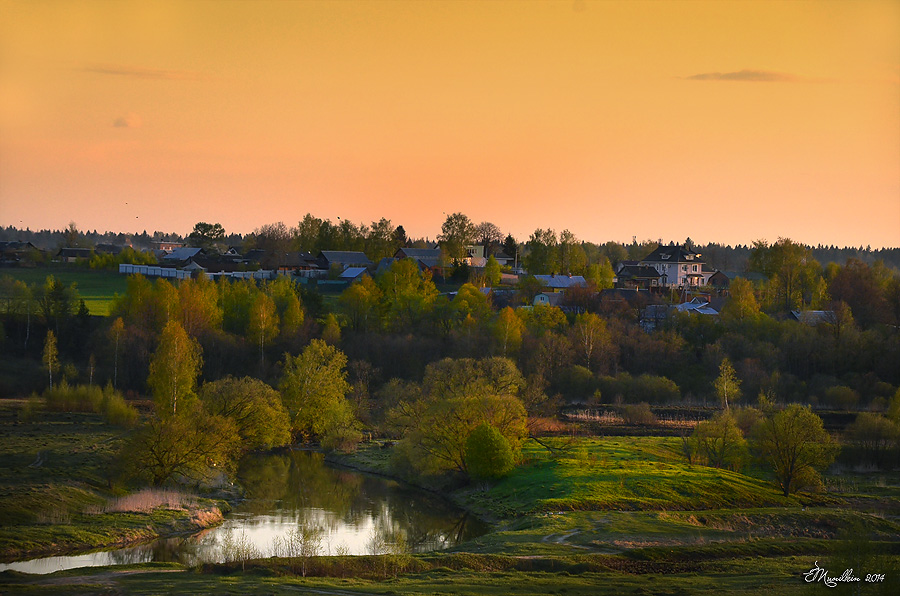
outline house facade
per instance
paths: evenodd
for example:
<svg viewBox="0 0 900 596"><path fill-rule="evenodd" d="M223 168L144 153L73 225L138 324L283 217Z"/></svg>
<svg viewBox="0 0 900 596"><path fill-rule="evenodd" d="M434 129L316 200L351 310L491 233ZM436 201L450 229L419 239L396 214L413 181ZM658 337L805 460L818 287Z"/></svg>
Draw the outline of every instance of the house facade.
<svg viewBox="0 0 900 596"><path fill-rule="evenodd" d="M700 254L683 245L673 245L665 246L661 245L638 263L641 267L653 267L660 275L660 287L679 288L694 286L702 286L704 282L704 263Z"/></svg>

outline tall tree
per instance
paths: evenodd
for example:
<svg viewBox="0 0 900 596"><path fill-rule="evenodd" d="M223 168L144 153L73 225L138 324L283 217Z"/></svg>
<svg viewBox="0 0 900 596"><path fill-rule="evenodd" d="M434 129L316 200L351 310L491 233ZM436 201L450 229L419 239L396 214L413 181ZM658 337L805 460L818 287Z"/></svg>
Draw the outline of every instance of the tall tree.
<svg viewBox="0 0 900 596"><path fill-rule="evenodd" d="M501 268L496 258L492 255L488 257L484 272L484 278L488 286L493 287L499 285L502 278Z"/></svg>
<svg viewBox="0 0 900 596"><path fill-rule="evenodd" d="M719 374L714 383L716 393L726 410L729 408L729 398L733 402L738 400L741 394L740 387L741 382L737 377L735 370L729 359L726 357L720 362Z"/></svg>
<svg viewBox="0 0 900 596"><path fill-rule="evenodd" d="M823 286L819 265L808 248L787 238L781 238L770 247L765 241L756 241L750 257L750 266L752 270L766 274L774 291L774 298L782 310L787 311L809 304L818 298Z"/></svg>
<svg viewBox="0 0 900 596"><path fill-rule="evenodd" d="M484 247L485 257L491 256L495 248L499 245L503 238L500 228L493 223L485 221L477 225L475 229L475 240Z"/></svg>
<svg viewBox="0 0 900 596"><path fill-rule="evenodd" d="M599 360L609 351L612 341L605 322L600 316L590 313L584 313L576 316L575 322L571 329L572 343L588 368L596 371Z"/></svg>
<svg viewBox="0 0 900 596"><path fill-rule="evenodd" d="M241 438L245 450L260 449L269 449L287 444L290 440L290 421L288 413L283 407L280 394L271 387L258 379L247 377L238 379L228 376L213 382L206 383L200 388L199 396L207 411L211 414L224 417L233 421Z"/></svg>
<svg viewBox="0 0 900 596"><path fill-rule="evenodd" d="M351 328L355 331L366 331L373 327L377 327L380 320L378 312L378 306L381 295L381 291L372 279L366 275L359 281L350 285L343 291L338 300L338 304L341 310L349 319Z"/></svg>
<svg viewBox="0 0 900 596"><path fill-rule="evenodd" d="M552 229L537 229L531 235L527 244L528 252L524 259L524 266L531 275L545 275L559 272L559 256L557 236Z"/></svg>
<svg viewBox="0 0 900 596"><path fill-rule="evenodd" d="M378 222L373 222L369 229L365 244L365 251L368 257L377 263L381 258L392 257L396 252L397 248L395 244L395 229L391 221L385 218L381 218Z"/></svg>
<svg viewBox="0 0 900 596"><path fill-rule="evenodd" d="M274 339L278 334L279 321L274 301L265 292L258 292L250 309L250 317L248 331L249 339L259 346L260 366L262 370L265 365L265 345Z"/></svg>
<svg viewBox="0 0 900 596"><path fill-rule="evenodd" d="M183 327L175 320L170 320L166 325L160 337L159 344L150 361L148 383L157 406L158 416L178 415L179 399L183 407L196 396L195 391L197 377L202 363L201 350L199 344L187 334Z"/></svg>
<svg viewBox="0 0 900 596"><path fill-rule="evenodd" d="M518 254L518 244L514 237L509 233L503 241L503 251L508 257L516 258Z"/></svg>
<svg viewBox="0 0 900 596"><path fill-rule="evenodd" d="M213 250L216 244L222 242L225 237L225 228L219 223L212 224L204 222L197 222L188 238L188 242L191 246L204 249L206 251Z"/></svg>
<svg viewBox="0 0 900 596"><path fill-rule="evenodd" d="M753 320L759 315L760 311L751 282L744 278L740 277L733 280L729 286L730 299L723 308L722 314L727 318L731 318L743 321L746 319Z"/></svg>
<svg viewBox="0 0 900 596"><path fill-rule="evenodd" d="M565 274L579 275L584 273L587 265L587 260L585 252L582 246L573 233L568 230L565 230L560 234L558 246L558 252L559 272Z"/></svg>
<svg viewBox="0 0 900 596"><path fill-rule="evenodd" d="M355 426L350 403L345 398L350 389L345 370L347 359L344 353L320 339L313 339L298 357L286 355L280 388L285 406L290 414L293 434L304 438L325 439L329 433L338 432L342 426Z"/></svg>
<svg viewBox="0 0 900 596"><path fill-rule="evenodd" d="M510 307L506 307L499 312L493 326L493 334L501 355L508 356L519 351L522 341L522 336L525 326L521 319L516 315L514 310Z"/></svg>
<svg viewBox="0 0 900 596"><path fill-rule="evenodd" d="M113 385L117 389L118 367L119 358L118 358L120 342L125 328L123 319L121 317L117 317L112 324L109 331L109 334L112 340L114 349L114 374Z"/></svg>
<svg viewBox="0 0 900 596"><path fill-rule="evenodd" d="M51 391L53 388L53 371L59 366L57 340L52 330L48 330L45 340L42 359L44 364L47 368L49 375L49 384Z"/></svg>
<svg viewBox="0 0 900 596"><path fill-rule="evenodd" d="M393 242L394 240L394 254L399 249L407 246L409 242L406 232L402 225L395 228Z"/></svg>
<svg viewBox="0 0 900 596"><path fill-rule="evenodd" d="M446 220L442 225L442 232L438 238L442 248L451 259L456 260L461 260L467 257L467 247L473 244L476 234L476 230L475 226L465 214L458 212L447 216Z"/></svg>

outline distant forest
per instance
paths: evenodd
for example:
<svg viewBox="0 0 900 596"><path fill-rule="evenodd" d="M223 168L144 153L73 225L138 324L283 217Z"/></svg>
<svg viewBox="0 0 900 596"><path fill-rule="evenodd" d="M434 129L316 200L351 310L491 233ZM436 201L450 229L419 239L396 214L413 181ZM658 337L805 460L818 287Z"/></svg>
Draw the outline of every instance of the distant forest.
<svg viewBox="0 0 900 596"><path fill-rule="evenodd" d="M374 221L371 227L362 224L356 225L346 220L335 226L328 220L319 220L307 215L297 228L289 229L280 223L265 225L250 234L225 233L219 244L251 249L262 243L263 238L277 231L287 235L284 248L288 250L366 250L366 236L379 225ZM52 250L67 246L91 247L99 244L130 245L137 249L150 249L153 242L170 241L190 243L190 235L159 231L134 233L82 231L71 225L66 230L21 230L14 226L0 227L0 241L15 241L30 242L40 249ZM870 265L880 261L889 269L900 273L900 248L842 247L820 244L816 246L803 245L823 267L831 263L843 265L850 259L856 259ZM685 243L691 244L711 268L724 271L747 271L753 246L740 244L733 246L719 243L695 244L688 238ZM615 268L623 259L639 260L654 249L657 243L668 244L669 240L646 240L639 242L635 239L629 245L612 241L597 243L584 241L580 243L590 263L595 263L605 255ZM329 242L303 243L302 227L311 220L319 225L332 228L334 233ZM435 244L427 238L411 239L405 241L406 246L422 246ZM513 239L521 255L527 253L528 239Z"/></svg>

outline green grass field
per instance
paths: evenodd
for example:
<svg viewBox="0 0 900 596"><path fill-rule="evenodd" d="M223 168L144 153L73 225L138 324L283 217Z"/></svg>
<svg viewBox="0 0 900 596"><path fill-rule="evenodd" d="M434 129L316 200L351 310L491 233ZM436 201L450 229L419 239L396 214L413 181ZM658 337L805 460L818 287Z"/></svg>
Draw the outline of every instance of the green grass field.
<svg viewBox="0 0 900 596"><path fill-rule="evenodd" d="M859 583L859 594L896 594L900 588L900 478L896 473L848 474L826 478L827 493L782 497L763 471L751 468L746 474L686 465L679 457L677 439L646 437L583 438L555 455L531 441L524 448L525 463L500 482L460 489L450 495L455 501L495 520L494 530L449 552L375 557L320 557L310 563L310 577L299 577L286 559L268 559L187 569L175 564L155 563L129 567L79 569L38 577L11 572L0 573L0 593L45 594L148 594L171 593L270 594L648 594L839 594L848 592L804 583L801 575L817 562L835 576L852 567L858 574L885 573L885 583ZM0 408L0 542L83 539L92 529L83 511L101 499L120 432L85 414L59 414L23 424L14 422L14 408ZM339 460L350 466L386 472L391 450L372 445ZM94 516L97 531L136 531L140 524L163 522L150 515L112 520ZM563 439L548 439L562 448Z"/></svg>
<svg viewBox="0 0 900 596"><path fill-rule="evenodd" d="M121 275L116 271L102 270L93 270L79 266L58 264L45 267L31 268L16 268L0 269L0 276L7 275L31 285L38 285L43 284L48 276L52 275L67 285L75 283L78 291L79 297L84 300L89 311L92 315L105 316L109 315L109 308L116 293L125 294L127 276Z"/></svg>
<svg viewBox="0 0 900 596"><path fill-rule="evenodd" d="M109 512L103 508L111 498L122 493L123 489L116 486L116 453L125 431L105 424L98 414L38 412L32 421L20 421L19 411L25 400L0 400L0 562L7 562L27 556L44 555L83 550L150 539L179 527L184 531L195 529L188 522L192 514L190 510L155 509L144 512ZM225 505L201 500L199 506L209 508Z"/></svg>

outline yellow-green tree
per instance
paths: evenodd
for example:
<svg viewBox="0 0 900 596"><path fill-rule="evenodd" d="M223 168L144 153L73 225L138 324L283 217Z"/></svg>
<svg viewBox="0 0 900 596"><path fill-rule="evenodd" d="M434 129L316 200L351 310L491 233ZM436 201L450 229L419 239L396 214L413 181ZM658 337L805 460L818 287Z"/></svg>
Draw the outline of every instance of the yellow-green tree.
<svg viewBox="0 0 900 596"><path fill-rule="evenodd" d="M192 337L198 338L204 333L211 330L221 328L223 313L218 300L218 289L214 283L202 275L198 280L183 280L178 289L179 301L181 309L182 324L186 332Z"/></svg>
<svg viewBox="0 0 900 596"><path fill-rule="evenodd" d="M493 336L502 355L505 356L516 353L522 345L522 335L525 328L524 324L511 307L506 307L498 313L497 317L493 325Z"/></svg>
<svg viewBox="0 0 900 596"><path fill-rule="evenodd" d="M43 352L43 363L47 368L49 375L49 384L51 391L53 388L53 372L59 365L57 342L56 337L52 330L48 330L45 340Z"/></svg>
<svg viewBox="0 0 900 596"><path fill-rule="evenodd" d="M379 276L377 284L382 293L382 299L389 324L396 329L402 329L415 326L429 313L438 294L437 288L431 280L430 271L421 272L416 262L411 259L402 259L393 263L389 269Z"/></svg>
<svg viewBox="0 0 900 596"><path fill-rule="evenodd" d="M359 281L352 284L344 290L338 300L339 308L348 319L352 330L364 332L368 330L379 326L380 318L378 312L378 306L382 293L370 276L364 276Z"/></svg>
<svg viewBox="0 0 900 596"><path fill-rule="evenodd" d="M782 411L777 412L761 421L754 428L752 446L762 461L772 469L777 483L785 497L796 491L811 488L818 488L821 484L820 471L830 466L839 451L839 447L825 430L822 419L811 411L808 407L792 404Z"/></svg>
<svg viewBox="0 0 900 596"><path fill-rule="evenodd" d="M518 457L522 442L527 435L527 416L523 405L516 395L525 384L520 372L510 360L503 358L490 358L482 360L448 358L427 366L420 397L412 401L402 401L392 410L391 418L396 428L403 436L398 457L417 473L433 474L451 470L466 472L466 440L478 426L485 423L496 429L508 442L514 457Z"/></svg>
<svg viewBox="0 0 900 596"><path fill-rule="evenodd" d="M249 313L250 318L248 332L249 339L259 346L260 365L264 367L265 357L265 345L277 336L279 322L274 301L266 293L258 292L254 300Z"/></svg>
<svg viewBox="0 0 900 596"><path fill-rule="evenodd" d="M491 287L499 285L502 278L500 265L496 258L492 255L490 255L485 266L484 277L487 285Z"/></svg>
<svg viewBox="0 0 900 596"><path fill-rule="evenodd" d="M723 317L735 319L742 321L755 319L760 313L759 305L756 299L754 289L750 281L744 278L736 278L729 285L730 300L725 305L722 312Z"/></svg>
<svg viewBox="0 0 900 596"><path fill-rule="evenodd" d="M329 436L341 432L342 428L355 428L357 423L352 414L352 408L346 397L350 389L345 370L347 359L343 352L322 340L314 338L298 357L286 353L280 388L284 404L291 417L292 433L300 438L327 441Z"/></svg>
<svg viewBox="0 0 900 596"><path fill-rule="evenodd" d="M198 343L188 335L181 325L175 320L170 320L163 329L158 346L152 357L149 368L148 384L152 392L159 416L178 416L179 407L183 408L196 397L195 391L196 381L202 362L201 349Z"/></svg>
<svg viewBox="0 0 900 596"><path fill-rule="evenodd" d="M199 396L207 412L230 419L234 422L245 450L267 449L288 444L290 440L290 418L282 403L280 393L262 381L251 377L237 379L230 376L213 382L206 383L200 388Z"/></svg>
<svg viewBox="0 0 900 596"><path fill-rule="evenodd" d="M725 409L729 409L729 399L733 402L740 399L741 393L740 386L741 382L738 378L730 360L726 357L720 362L719 374L714 383L716 393L720 400L723 404Z"/></svg>

